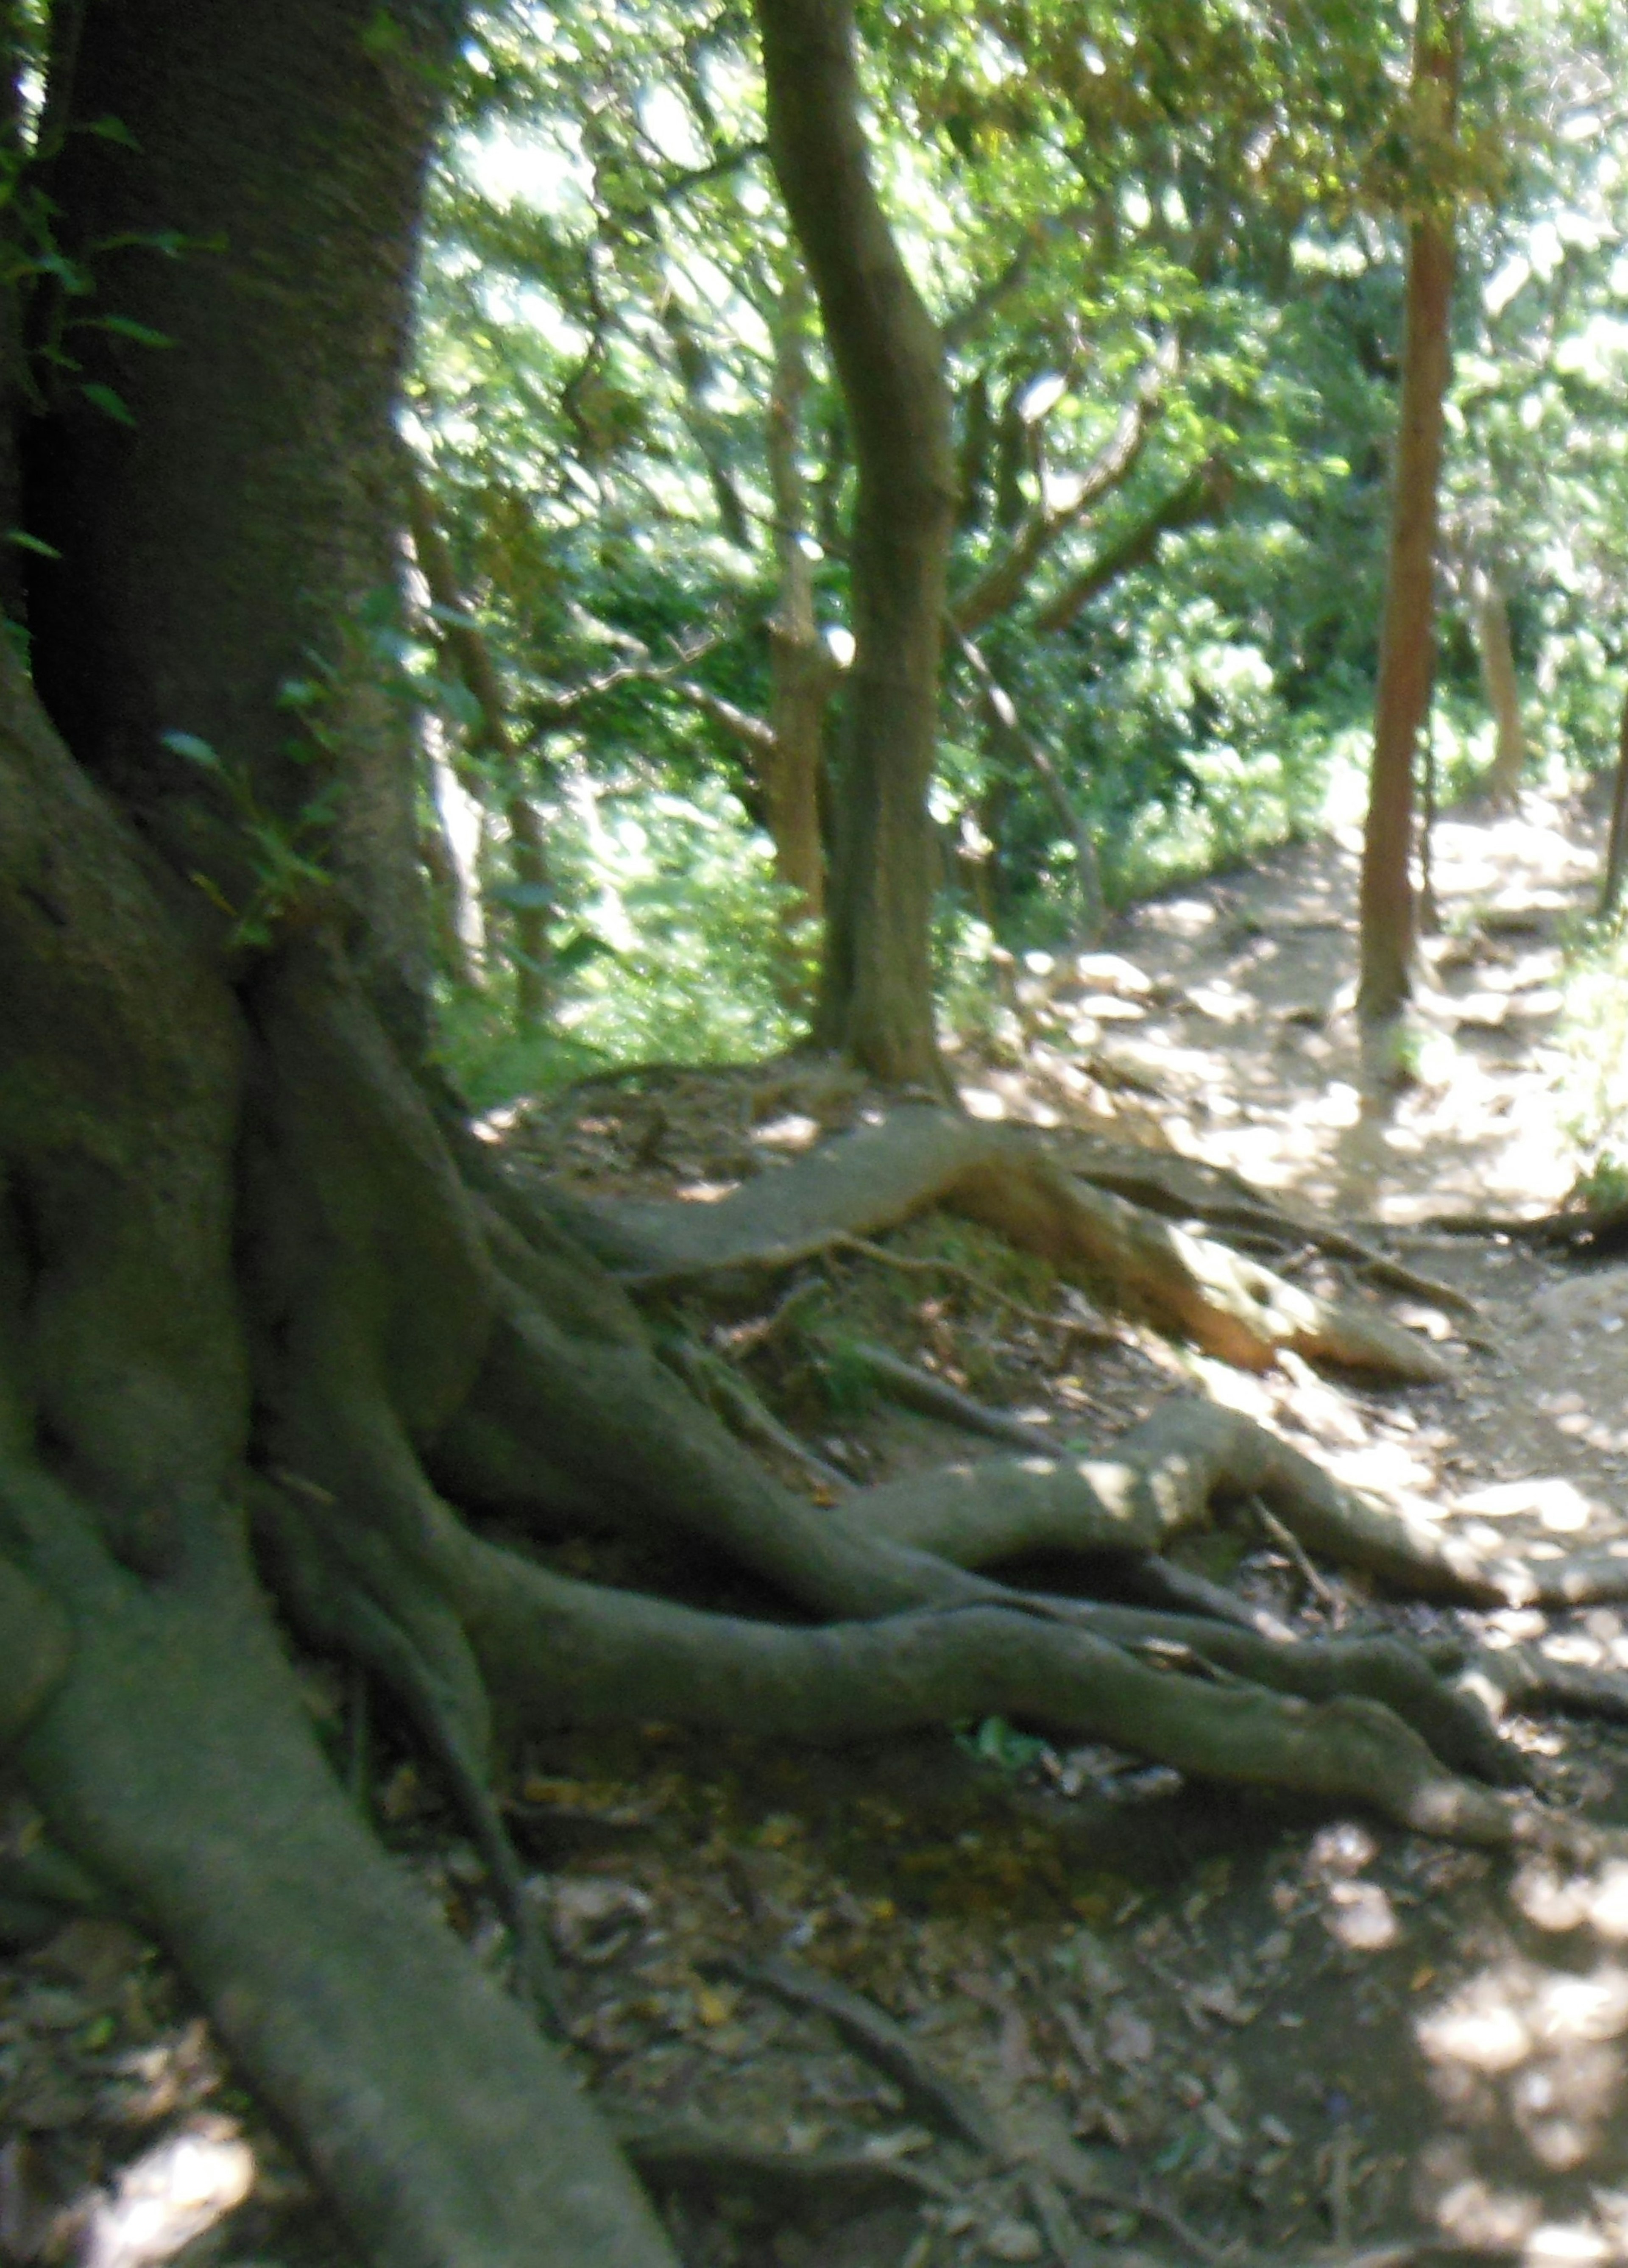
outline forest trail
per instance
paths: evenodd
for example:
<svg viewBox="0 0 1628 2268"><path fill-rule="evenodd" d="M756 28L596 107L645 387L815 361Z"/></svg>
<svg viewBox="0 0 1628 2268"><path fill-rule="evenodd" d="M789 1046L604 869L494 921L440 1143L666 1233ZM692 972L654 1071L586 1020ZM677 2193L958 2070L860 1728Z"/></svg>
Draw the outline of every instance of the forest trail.
<svg viewBox="0 0 1628 2268"><path fill-rule="evenodd" d="M1603 828L1589 806L1527 795L1517 816L1467 806L1437 821L1432 864L1438 928L1422 939L1418 1083L1366 1100L1353 1012L1359 828L1285 847L1249 867L1141 904L1120 919L1109 946L1150 982L1140 990L1099 959L1100 977L1064 984L1061 968L1018 977L1019 1005L1036 1042L1030 1063L969 1081L969 1108L1050 1123L1080 1049L1144 1106L1138 1115L1170 1145L1344 1219L1404 1226L1440 1212L1541 1215L1563 1199L1571 1179L1553 1032L1564 925L1589 909L1596 889Z"/></svg>

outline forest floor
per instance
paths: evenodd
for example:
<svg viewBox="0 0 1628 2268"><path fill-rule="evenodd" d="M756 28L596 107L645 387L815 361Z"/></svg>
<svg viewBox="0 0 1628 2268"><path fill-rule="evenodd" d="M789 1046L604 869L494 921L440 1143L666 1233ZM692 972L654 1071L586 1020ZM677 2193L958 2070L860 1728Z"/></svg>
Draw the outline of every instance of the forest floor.
<svg viewBox="0 0 1628 2268"><path fill-rule="evenodd" d="M1505 2254L1559 2267L1628 2257L1628 1859L1574 1878L1181 1778L1096 1746L1058 1752L997 1721L960 1733L824 1755L663 1731L535 1744L514 1778L509 1818L550 1913L583 2079L643 2143L682 2257L695 2268L936 2268L977 2260L1201 2264ZM1599 854L1597 816L1528 799L1518 819L1453 814L1436 831L1438 903L1415 1083L1366 1094L1349 1002L1355 948L1353 846L1317 842L1134 909L1099 955L1017 965L990 1033L953 1057L974 1115L1109 1131L1228 1166L1349 1226L1383 1223L1398 1256L1471 1295L1483 1318L1445 1384L1370 1391L1318 1377L1296 1359L1249 1377L1127 1325L1094 1347L1021 1319L1061 1295L985 1232L929 1219L888 1240L896 1257L954 1263L940 1282L851 1255L815 1267L819 1330L793 1338L681 1305L656 1320L737 1359L762 1401L835 1472L866 1480L994 1449L871 1394L843 1348L875 1340L1058 1439L1108 1440L1178 1385L1248 1409L1357 1484L1426 1498L1498 1534L1596 1538L1628 1511L1628 1265L1571 1265L1508 1236L1443 1234L1437 1215L1542 1215L1570 1184L1557 983L1566 924L1587 906ZM87 1918L0 1966L0 2259L338 2268L346 2258L293 2168L218 2062L173 1976L119 1925ZM594 1191L714 1198L870 1107L856 1084L795 1063L725 1073L659 1071L586 1086L494 1129ZM1361 1579L1285 1557L1270 1535L1197 1539L1190 1560L1306 1631L1472 1626L1485 1643L1539 1640L1565 1660L1628 1668L1628 1614L1464 1613L1383 1600ZM447 1913L497 1962L503 1946L478 1860L387 1725L374 1731L373 1799L386 1833ZM1555 1718L1512 1727L1552 1800L1628 1827L1628 1730ZM562 1546L558 1564L754 1612L772 1607L726 1573ZM311 1701L343 1736L350 1694L316 1668ZM993 2146L956 2139L937 2075ZM1448 1320L1424 1307L1403 1313L1448 1344Z"/></svg>

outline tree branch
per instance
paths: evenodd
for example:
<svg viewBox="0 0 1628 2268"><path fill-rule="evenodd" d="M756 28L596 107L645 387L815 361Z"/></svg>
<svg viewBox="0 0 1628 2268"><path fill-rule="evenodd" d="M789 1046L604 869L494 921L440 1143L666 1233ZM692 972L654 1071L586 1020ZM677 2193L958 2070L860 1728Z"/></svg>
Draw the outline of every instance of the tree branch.
<svg viewBox="0 0 1628 2268"><path fill-rule="evenodd" d="M1195 471L1185 482L1143 519L1072 578L1034 616L1030 628L1041 636L1065 630L1093 599L1132 569L1148 563L1155 555L1161 534L1219 516L1231 497L1234 483L1229 468L1220 458L1212 458Z"/></svg>
<svg viewBox="0 0 1628 2268"><path fill-rule="evenodd" d="M1121 414L1111 437L1087 468L1067 503L1037 508L1007 549L949 607L950 622L956 630L972 637L1020 599L1038 563L1099 500L1123 482L1133 468L1162 409L1165 387L1177 367L1179 343L1172 335L1143 375L1134 399Z"/></svg>

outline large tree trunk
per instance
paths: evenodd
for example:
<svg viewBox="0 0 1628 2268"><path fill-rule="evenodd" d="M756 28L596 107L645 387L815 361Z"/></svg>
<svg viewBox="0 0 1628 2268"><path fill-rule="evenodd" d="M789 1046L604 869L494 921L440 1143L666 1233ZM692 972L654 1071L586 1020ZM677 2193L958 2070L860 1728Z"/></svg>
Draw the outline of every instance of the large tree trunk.
<svg viewBox="0 0 1628 2268"><path fill-rule="evenodd" d="M1409 236L1401 401L1390 549L1360 893L1360 969L1359 1011L1365 1022L1380 1026L1398 1015L1411 994L1414 938L1411 873L1414 768L1419 732L1426 716L1433 672L1434 575L1444 403L1450 368L1449 324L1455 254L1451 211L1435 208L1415 217ZM1412 96L1418 141L1450 133L1455 103L1461 39L1460 0L1421 0L1416 18Z"/></svg>
<svg viewBox="0 0 1628 2268"><path fill-rule="evenodd" d="M956 484L941 343L900 256L873 184L859 119L851 6L840 0L760 0L772 159L812 277L842 389L859 475L851 560L855 649L839 756L830 898L816 1036L884 1080L941 1082L933 1026L930 930L937 864L926 797L935 750L941 628Z"/></svg>
<svg viewBox="0 0 1628 2268"><path fill-rule="evenodd" d="M361 0L301 0L288 10L240 10L218 0L86 0L72 73L72 120L119 119L129 141L69 130L48 176L66 250L92 268L107 303L173 342L160 349L82 327L75 335L86 380L112 388L127 408L127 424L67 379L29 436L28 525L63 556L31 563L29 605L35 677L48 710L81 762L142 814L143 824L182 873L202 872L248 930L262 931L306 885L268 837L247 858L242 828L199 830L196 765L161 744L166 732L203 742L284 844L320 857L355 916L372 982L400 1029L414 1027L427 972L405 718L381 668L377 634L398 581L389 497L398 478L390 397L379 375L399 368L405 345L420 172L456 11L446 0L413 0L389 19Z"/></svg>

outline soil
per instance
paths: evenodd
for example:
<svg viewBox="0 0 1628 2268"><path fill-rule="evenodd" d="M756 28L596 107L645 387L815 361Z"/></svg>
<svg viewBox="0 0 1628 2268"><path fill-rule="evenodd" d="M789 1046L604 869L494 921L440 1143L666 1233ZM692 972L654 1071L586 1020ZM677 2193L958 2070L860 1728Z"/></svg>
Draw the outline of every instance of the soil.
<svg viewBox="0 0 1628 2268"><path fill-rule="evenodd" d="M1462 2248L1569 2264L1628 2257L1628 1859L1574 1877L1202 1786L1101 1748L1062 1752L998 1722L838 1756L646 1732L534 1745L515 1771L509 1817L558 1948L581 2074L622 2126L642 2131L680 2254L696 2268L931 2268L977 2260L1207 2262ZM1438 1215L1545 1213L1570 1184L1556 983L1566 926L1587 905L1600 846L1595 816L1528 798L1518 818L1457 813L1436 830L1434 935L1412 1084L1365 1082L1352 1020L1354 845L1317 842L1134 910L1101 954L1017 963L991 1030L954 1058L975 1114L1110 1130L1208 1159L1359 1228L1476 1300L1481 1323L1401 1304L1453 1357L1448 1382L1381 1393L1318 1377L1295 1360L1249 1379L1126 1325L1104 1346L1033 1320L1079 1314L1043 1270L964 1224L929 1219L888 1241L900 1256L954 1263L939 1281L850 1256L809 1271L795 1326L681 1305L655 1320L723 1355L832 1474L867 1479L991 1447L876 1398L843 1358L853 1339L878 1340L1057 1438L1111 1435L1178 1384L1248 1407L1353 1482L1425 1498L1455 1519L1558 1548L1618 1533L1628 1437L1628 1265L1574 1266L1503 1233L1445 1234ZM87 1917L0 1963L0 2259L338 2268L347 2257L299 2174L215 2056L179 1982L122 1923ZM597 1189L711 1198L871 1107L852 1079L799 1063L719 1073L653 1071L588 1086L489 1128ZM1246 1531L1194 1545L1194 1562L1310 1631L1385 1626L1545 1645L1564 1660L1628 1668L1628 1611L1463 1613L1379 1598L1355 1577L1295 1565ZM394 1726L366 1726L347 1679L311 1664L310 1704L406 1865L495 1969L505 1949L480 1862ZM1510 1725L1551 1800L1628 1827L1628 1733L1589 1720ZM836 1982L895 2021L907 2053L976 2106L992 2149L950 2138L932 2103L818 2000ZM563 1565L672 1587L674 1569L578 1543ZM773 1602L692 1564L689 1594L757 1613ZM764 1981L773 1961L792 1962L815 2006ZM698 2121L734 2158L675 2148ZM0 1823L12 1849L31 1833L20 1799ZM821 1492L788 1454L783 1476Z"/></svg>

